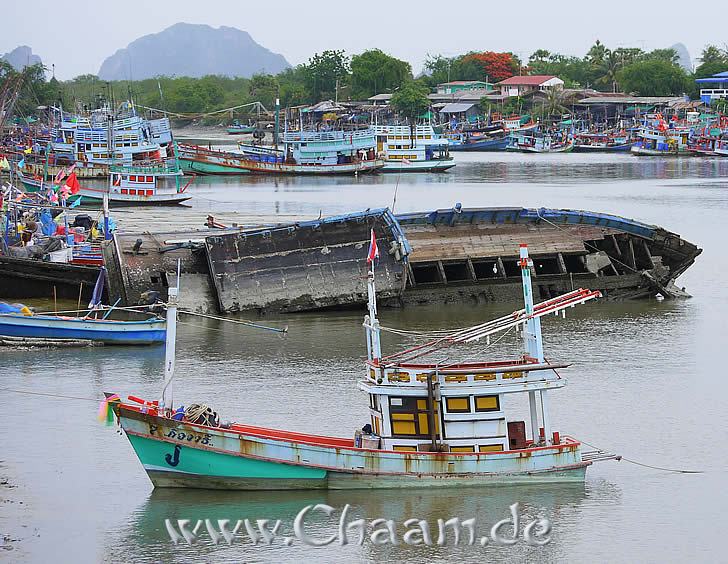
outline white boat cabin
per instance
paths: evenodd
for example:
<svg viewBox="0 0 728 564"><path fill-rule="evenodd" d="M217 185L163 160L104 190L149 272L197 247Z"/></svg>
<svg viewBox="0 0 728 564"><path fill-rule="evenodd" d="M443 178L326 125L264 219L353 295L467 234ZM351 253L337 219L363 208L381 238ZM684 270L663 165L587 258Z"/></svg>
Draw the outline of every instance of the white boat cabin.
<svg viewBox="0 0 728 564"><path fill-rule="evenodd" d="M552 365L545 361L541 337L540 317L549 313L555 313L597 297L599 293L581 289L534 306L531 291L530 271L533 267L526 248L521 246L521 264L526 309L484 324L432 339L429 343L393 355L382 357L379 338L380 326L376 318L373 275L369 279L369 314L365 319L368 353L367 374L358 387L369 394L369 406L372 448L399 451L443 451L461 453L497 452L560 444L559 434L551 431L548 391L563 387L566 383L555 370L565 365ZM488 340L491 335L515 327L522 327L525 352L521 359L494 362L426 364L414 361L453 344L465 344ZM507 421L505 407L511 394L528 393L529 420Z"/></svg>

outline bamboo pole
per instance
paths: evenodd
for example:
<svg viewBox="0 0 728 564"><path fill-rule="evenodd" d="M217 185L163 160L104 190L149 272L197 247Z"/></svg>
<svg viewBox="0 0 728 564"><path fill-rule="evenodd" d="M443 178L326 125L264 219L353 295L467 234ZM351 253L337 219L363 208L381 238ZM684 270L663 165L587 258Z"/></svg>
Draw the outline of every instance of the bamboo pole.
<svg viewBox="0 0 728 564"><path fill-rule="evenodd" d="M57 312L57 296L56 287L54 284L53 289L54 307L54 312Z"/></svg>

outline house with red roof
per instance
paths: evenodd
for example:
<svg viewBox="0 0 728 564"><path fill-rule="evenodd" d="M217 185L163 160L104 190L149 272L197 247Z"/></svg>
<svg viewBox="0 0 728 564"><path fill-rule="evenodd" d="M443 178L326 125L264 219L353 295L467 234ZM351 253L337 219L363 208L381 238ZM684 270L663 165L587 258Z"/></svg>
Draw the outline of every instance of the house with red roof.
<svg viewBox="0 0 728 564"><path fill-rule="evenodd" d="M521 96L533 91L546 91L556 88L563 88L565 82L558 77L551 75L526 75L524 76L514 76L499 82L496 85L500 90L502 94L510 97Z"/></svg>

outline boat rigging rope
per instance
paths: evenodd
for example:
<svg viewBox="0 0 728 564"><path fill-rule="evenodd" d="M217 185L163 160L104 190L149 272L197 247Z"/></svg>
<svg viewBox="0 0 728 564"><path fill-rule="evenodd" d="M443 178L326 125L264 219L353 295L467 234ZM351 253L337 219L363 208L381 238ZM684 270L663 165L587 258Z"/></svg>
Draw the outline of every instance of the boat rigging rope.
<svg viewBox="0 0 728 564"><path fill-rule="evenodd" d="M618 461L624 461L639 466L656 470L675 473L692 474L700 474L707 472L704 470L699 470L679 469L662 467L648 464L631 459L618 454L615 458ZM595 445L581 439L577 439L583 444L591 447L603 452L609 452Z"/></svg>
<svg viewBox="0 0 728 564"><path fill-rule="evenodd" d="M237 320L193 312L186 310L180 309L179 312L188 315L196 316L230 323L243 325L270 331L282 333L288 333L288 325L283 328L278 328L262 325L246 320Z"/></svg>
<svg viewBox="0 0 728 564"><path fill-rule="evenodd" d="M58 394L43 392L38 392L27 390L22 390L7 388L0 388L0 391L21 394L33 395L50 397L62 399L71 399L87 401L91 401L97 403L100 401L100 398L91 398Z"/></svg>

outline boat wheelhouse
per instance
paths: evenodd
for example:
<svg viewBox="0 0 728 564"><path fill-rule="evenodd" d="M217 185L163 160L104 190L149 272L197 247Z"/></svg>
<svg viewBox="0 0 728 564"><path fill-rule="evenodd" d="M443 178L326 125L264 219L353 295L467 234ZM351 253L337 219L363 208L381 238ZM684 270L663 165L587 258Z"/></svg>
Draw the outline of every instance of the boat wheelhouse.
<svg viewBox="0 0 728 564"><path fill-rule="evenodd" d="M131 166L137 164L162 161L173 156L171 127L168 117L148 120L138 115L132 104L125 102L116 113L107 107L92 112L87 116L64 113L61 109L54 109L55 124L51 128L50 149L58 163L76 163L78 167L96 167L113 164Z"/></svg>
<svg viewBox="0 0 728 564"><path fill-rule="evenodd" d="M437 172L444 171L455 166L454 158L449 155L449 141L435 133L432 125L374 125L372 128L376 136L377 153L383 157L385 164L382 172Z"/></svg>
<svg viewBox="0 0 728 564"><path fill-rule="evenodd" d="M106 394L108 402L154 486L243 490L403 488L583 481L592 458L582 450L580 441L554 431L550 414L550 393L566 384L556 370L565 366L545 361L539 319L601 296L598 292L580 289L534 306L530 278L532 264L525 246L520 250L525 308L496 320L453 332L437 331L423 344L389 356L382 356L376 305L373 261L368 276L369 312L364 321L368 358L360 388L368 394L371 421L352 437L342 438L285 431L234 423L220 425L218 415L208 408L176 408L171 402L177 288L170 288L165 385L160 400L148 401L132 396L122 401L116 394ZM523 329L524 354L517 359L493 362L474 361L442 362L442 352L489 339L493 335L518 327ZM530 420L508 420L504 406L513 393L528 394ZM376 256L373 235L369 256Z"/></svg>

